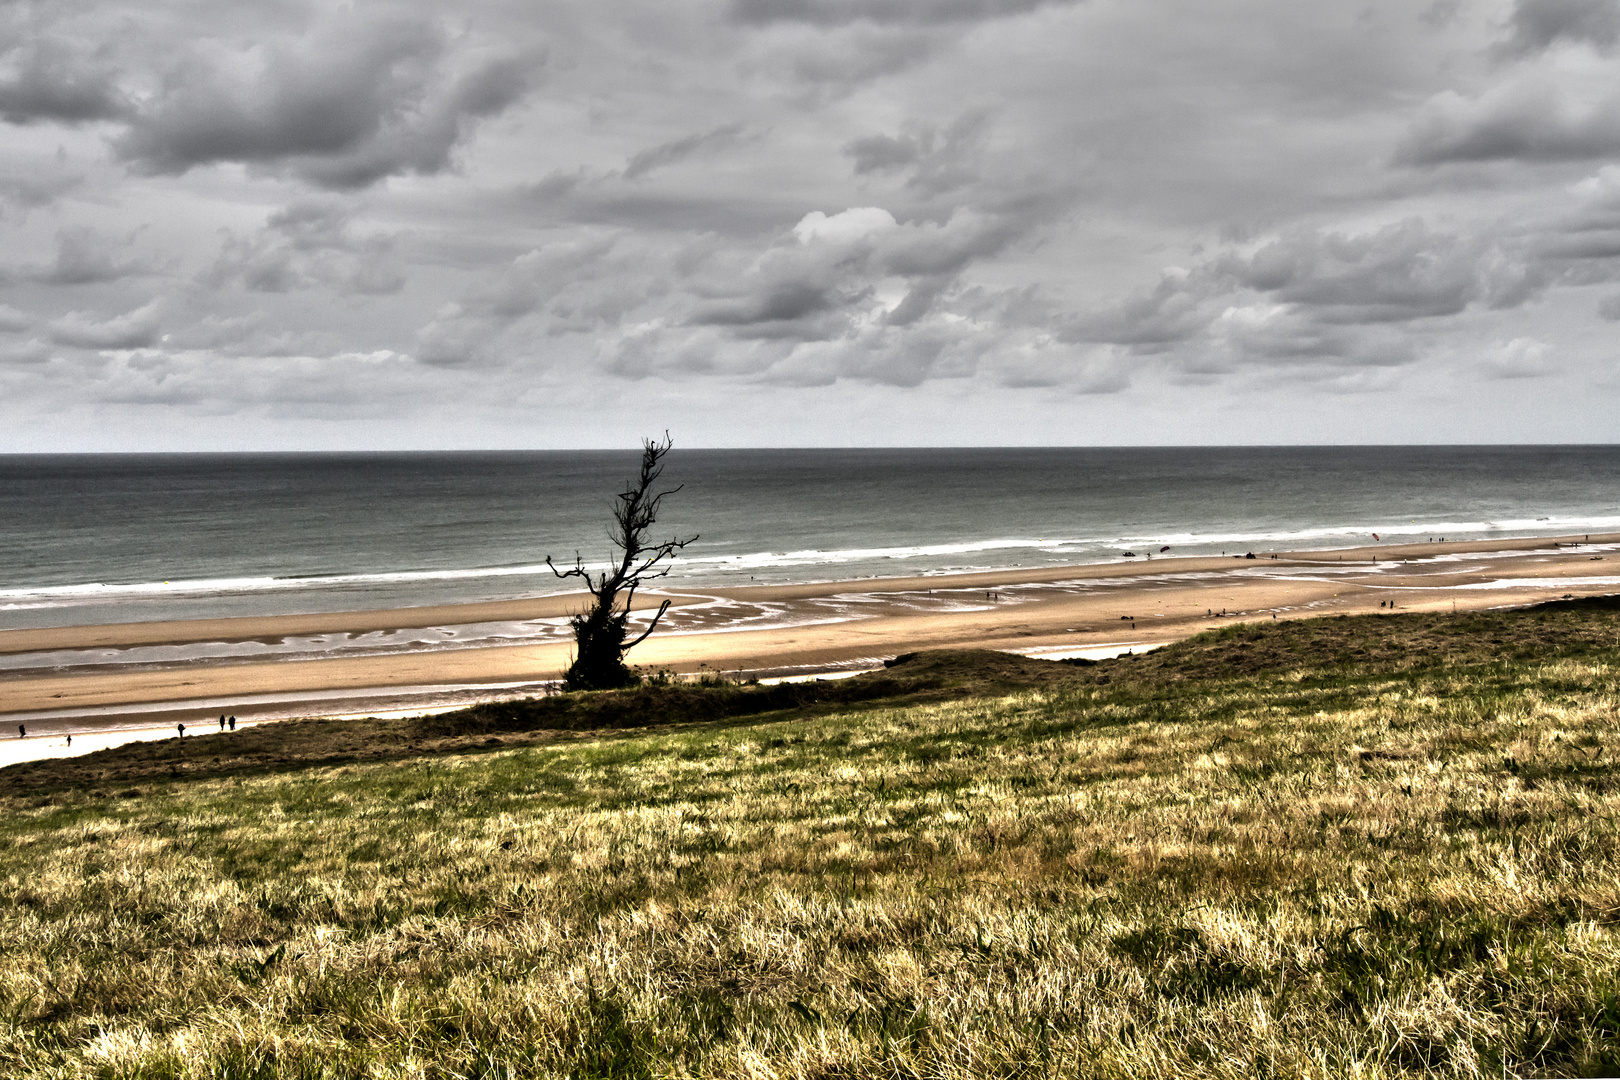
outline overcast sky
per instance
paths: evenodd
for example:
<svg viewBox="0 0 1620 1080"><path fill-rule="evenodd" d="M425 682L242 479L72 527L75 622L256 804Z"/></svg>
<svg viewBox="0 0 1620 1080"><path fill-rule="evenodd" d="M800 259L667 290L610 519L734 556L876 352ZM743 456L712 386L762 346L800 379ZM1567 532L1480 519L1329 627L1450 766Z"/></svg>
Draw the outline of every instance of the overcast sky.
<svg viewBox="0 0 1620 1080"><path fill-rule="evenodd" d="M1616 441L1620 414L1620 10L1616 0L1452 0L1317 4L1286 0L482 0L337 5L282 0L0 0L0 451L625 446L666 427L685 446Z"/></svg>

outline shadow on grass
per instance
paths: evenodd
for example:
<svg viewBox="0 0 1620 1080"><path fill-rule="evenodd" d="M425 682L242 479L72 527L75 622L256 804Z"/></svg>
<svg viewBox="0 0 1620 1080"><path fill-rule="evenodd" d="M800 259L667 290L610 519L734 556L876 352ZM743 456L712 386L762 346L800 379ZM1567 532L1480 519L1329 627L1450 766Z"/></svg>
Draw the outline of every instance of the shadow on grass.
<svg viewBox="0 0 1620 1080"><path fill-rule="evenodd" d="M629 690L574 693L483 704L448 713L396 720L301 719L262 724L236 732L128 744L77 757L31 762L0 769L0 795L105 794L124 785L274 774L317 767L402 760L428 755L475 753L481 749L661 728L752 722L776 713L799 718L854 708L903 706L1081 682L1076 670L1056 663L983 650L952 650L913 654L894 660L891 668L846 679L771 685L647 685Z"/></svg>

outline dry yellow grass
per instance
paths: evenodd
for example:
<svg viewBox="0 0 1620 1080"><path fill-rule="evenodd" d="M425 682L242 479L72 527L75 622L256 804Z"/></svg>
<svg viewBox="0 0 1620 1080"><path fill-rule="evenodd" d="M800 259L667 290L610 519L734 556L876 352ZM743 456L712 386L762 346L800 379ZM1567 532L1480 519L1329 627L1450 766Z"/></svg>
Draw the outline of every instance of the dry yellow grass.
<svg viewBox="0 0 1620 1080"><path fill-rule="evenodd" d="M148 784L139 796L8 797L0 846L0 1072L17 1077L374 1077L667 1076L776 1077L1599 1075L1620 1070L1620 862L1616 654L1611 648L1550 661L1467 658L1445 668L1328 670L1308 664L1242 676L1136 680L802 719L772 715L745 723L258 776Z"/></svg>

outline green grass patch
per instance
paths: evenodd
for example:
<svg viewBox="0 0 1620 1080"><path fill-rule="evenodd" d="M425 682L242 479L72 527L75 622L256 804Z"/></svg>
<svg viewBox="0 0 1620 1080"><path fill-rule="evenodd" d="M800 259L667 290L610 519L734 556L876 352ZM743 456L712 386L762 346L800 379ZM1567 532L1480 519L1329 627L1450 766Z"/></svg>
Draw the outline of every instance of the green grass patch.
<svg viewBox="0 0 1620 1080"><path fill-rule="evenodd" d="M381 745L341 761L262 756L189 772L135 754L103 756L86 782L42 769L0 771L0 1074L24 1077L1024 1076L1570 1076L1620 1073L1620 743L1615 612L1590 605L1465 617L1393 616L1228 628L1150 655L1084 667L973 653L922 654L849 691L829 682L790 700L719 686L710 700L587 694L435 718L436 729L350 728L345 746ZM1541 641L1531 657L1501 643Z"/></svg>

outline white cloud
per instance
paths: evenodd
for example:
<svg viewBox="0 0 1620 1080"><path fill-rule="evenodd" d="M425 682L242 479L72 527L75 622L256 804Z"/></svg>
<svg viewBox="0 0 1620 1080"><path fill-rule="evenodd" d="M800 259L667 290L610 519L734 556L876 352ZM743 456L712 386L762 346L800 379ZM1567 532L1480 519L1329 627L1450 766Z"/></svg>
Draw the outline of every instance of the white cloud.
<svg viewBox="0 0 1620 1080"><path fill-rule="evenodd" d="M818 241L838 244L864 240L874 235L898 227L895 219L889 211L879 207L860 207L846 210L831 216L819 210L808 212L791 230L802 245Z"/></svg>
<svg viewBox="0 0 1620 1080"><path fill-rule="evenodd" d="M1482 360L1482 369L1490 378L1512 380L1546 377L1557 373L1558 369L1552 359L1553 347L1547 343L1528 338L1515 338L1508 342L1499 344L1487 350Z"/></svg>

